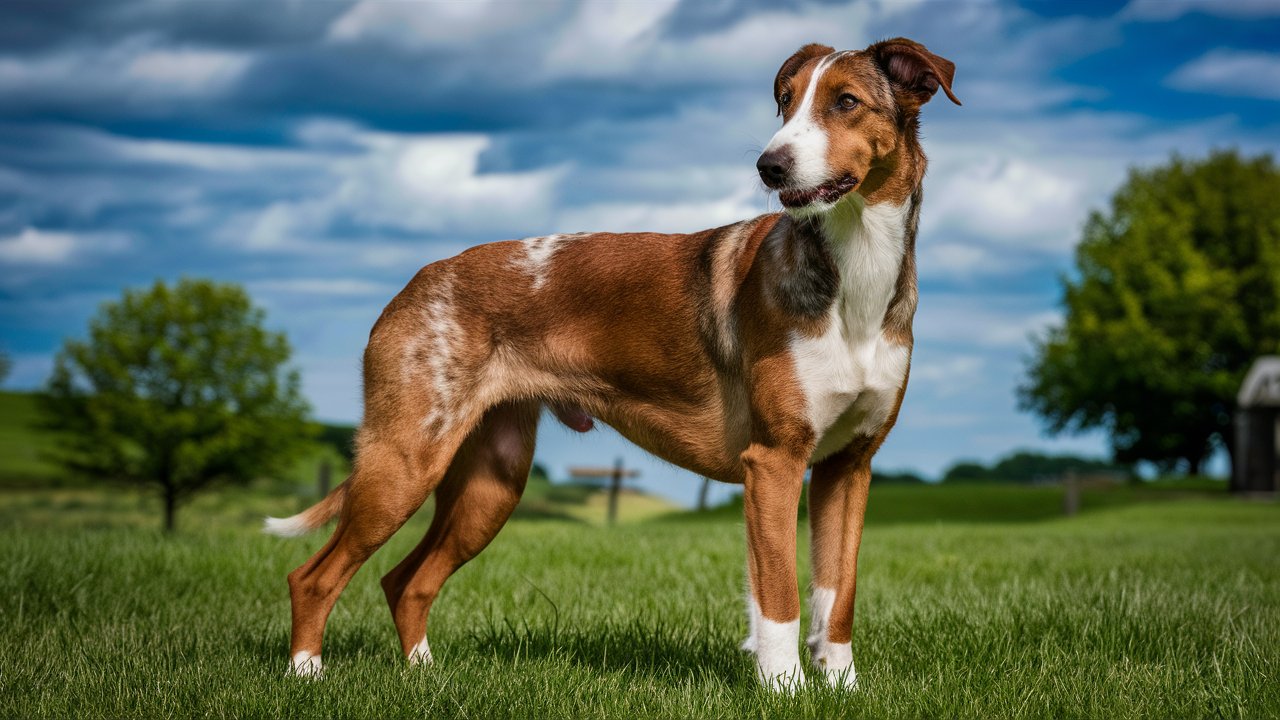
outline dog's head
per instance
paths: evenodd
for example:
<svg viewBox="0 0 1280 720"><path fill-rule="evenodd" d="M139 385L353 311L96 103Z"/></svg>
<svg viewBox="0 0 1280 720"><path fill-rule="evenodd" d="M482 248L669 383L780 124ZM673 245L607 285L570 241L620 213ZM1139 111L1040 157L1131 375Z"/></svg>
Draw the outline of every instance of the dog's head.
<svg viewBox="0 0 1280 720"><path fill-rule="evenodd" d="M889 168L903 142L914 141L919 110L941 88L954 103L960 104L951 89L955 65L911 40L899 38L873 44L864 50L835 52L830 46L811 44L803 47L783 63L774 81L774 96L784 123L760 156L757 167L766 186L779 192L780 202L791 211L825 211L861 185L875 168Z"/></svg>

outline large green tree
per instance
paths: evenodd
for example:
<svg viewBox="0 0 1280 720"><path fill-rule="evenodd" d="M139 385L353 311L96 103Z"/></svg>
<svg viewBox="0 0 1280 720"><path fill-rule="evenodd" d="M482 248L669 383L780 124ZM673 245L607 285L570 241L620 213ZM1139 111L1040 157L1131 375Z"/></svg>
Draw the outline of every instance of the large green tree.
<svg viewBox="0 0 1280 720"><path fill-rule="evenodd" d="M279 470L311 432L297 372L286 367L291 351L284 335L263 328L264 314L239 286L185 278L172 287L160 281L147 289L126 291L120 301L104 303L90 323L87 341L67 340L58 357L42 403L49 425L64 432L59 460L73 472L99 479L157 487L164 499L165 529L174 530L177 506L197 491L216 482L244 482Z"/></svg>
<svg viewBox="0 0 1280 720"><path fill-rule="evenodd" d="M1065 322L1037 340L1020 396L1021 405L1041 415L1052 433L1100 428L1108 432L1118 461L1150 461L1165 469L1180 468L1195 474L1215 447L1232 449L1234 397L1254 358L1280 352L1280 173L1271 156L1246 158L1233 151L1219 151L1200 161L1174 157L1166 166L1134 171L1113 197L1109 212L1091 214L1076 252L1077 273L1064 279Z"/></svg>

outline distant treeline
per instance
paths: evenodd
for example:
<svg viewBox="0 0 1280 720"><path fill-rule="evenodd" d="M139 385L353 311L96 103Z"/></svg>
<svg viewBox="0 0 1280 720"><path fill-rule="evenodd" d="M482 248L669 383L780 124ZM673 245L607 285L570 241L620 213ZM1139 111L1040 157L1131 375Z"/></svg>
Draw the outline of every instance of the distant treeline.
<svg viewBox="0 0 1280 720"><path fill-rule="evenodd" d="M1019 451L1007 456L990 466L975 461L961 461L951 466L940 479L944 482L992 482L1029 483L1057 481L1070 472L1082 477L1108 477L1118 480L1126 480L1135 476L1132 466L1097 459L1066 455L1050 455L1027 451Z"/></svg>
<svg viewBox="0 0 1280 720"><path fill-rule="evenodd" d="M319 442L331 446L350 462L354 455L354 437L356 429L354 426L321 424L316 438Z"/></svg>
<svg viewBox="0 0 1280 720"><path fill-rule="evenodd" d="M1087 458L1071 455L1052 455L1029 451L1017 451L988 466L977 461L960 461L949 467L939 479L943 482L972 482L1031 483L1059 481L1069 471L1083 478L1109 477L1118 480L1126 480L1134 477L1133 467L1094 458ZM334 448L350 461L352 457L355 427L324 424L320 426L318 440ZM911 471L884 471L873 468L873 482L880 484L923 484L928 482L925 477ZM548 482L549 474L544 466L536 463L531 472L531 481Z"/></svg>

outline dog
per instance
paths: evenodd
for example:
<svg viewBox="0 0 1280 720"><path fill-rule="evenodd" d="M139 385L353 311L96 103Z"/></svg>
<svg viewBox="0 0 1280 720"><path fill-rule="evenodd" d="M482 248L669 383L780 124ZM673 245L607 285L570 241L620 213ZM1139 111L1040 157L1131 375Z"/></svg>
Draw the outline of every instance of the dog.
<svg viewBox="0 0 1280 720"><path fill-rule="evenodd" d="M292 609L291 669L302 676L320 674L323 628L338 596L358 568L435 492L435 516L421 544L381 580L405 656L413 663L429 663L426 617L445 580L493 540L520 500L532 462L537 424L544 406L571 429L587 432L598 418L653 454L698 474L744 487L750 634L742 648L754 654L758 678L769 688L786 691L803 685L796 559L797 511L809 467L812 559L811 620L807 641L813 663L836 687L856 684L851 645L857 560L871 476L870 461L898 417L909 374L917 296L915 244L926 162L918 137L919 111L940 87L953 102L954 65L911 40L897 37L854 52L807 44L783 63L772 85L782 125L758 159L758 174L786 211L692 234L583 233L486 244L424 267L388 305L371 331L363 362L365 412L351 476L318 504L288 519L268 518L266 531L287 536L305 533L338 516L336 531L322 549L288 576Z"/></svg>

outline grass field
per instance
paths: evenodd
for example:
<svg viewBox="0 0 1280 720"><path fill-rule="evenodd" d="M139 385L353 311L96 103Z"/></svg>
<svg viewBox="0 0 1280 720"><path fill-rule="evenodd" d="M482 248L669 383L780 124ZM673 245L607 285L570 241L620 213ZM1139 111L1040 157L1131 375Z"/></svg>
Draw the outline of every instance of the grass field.
<svg viewBox="0 0 1280 720"><path fill-rule="evenodd" d="M755 687L751 660L735 649L744 635L742 523L731 512L673 515L607 529L567 520L513 521L486 552L447 584L434 610L430 634L437 665L425 670L404 666L376 579L409 551L428 521L422 513L358 574L332 616L324 652L328 675L319 683L285 676L289 618L285 574L324 541L323 533L294 541L257 535L249 518L261 511L286 511L298 501L246 494L207 498L185 510L184 532L163 538L138 508L102 511L94 528L57 527L58 503L34 513L31 495L10 495L0 517L0 717L306 716L347 717L1161 717L1276 717L1280 711L1280 507L1174 491L1164 503L1131 491L1086 501L1086 513L1071 519L1049 518L1051 488L874 487L871 522L864 545L854 646L861 687L849 695L816 686L791 698L767 695ZM992 522L972 523L975 505L997 509Z"/></svg>

